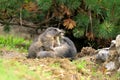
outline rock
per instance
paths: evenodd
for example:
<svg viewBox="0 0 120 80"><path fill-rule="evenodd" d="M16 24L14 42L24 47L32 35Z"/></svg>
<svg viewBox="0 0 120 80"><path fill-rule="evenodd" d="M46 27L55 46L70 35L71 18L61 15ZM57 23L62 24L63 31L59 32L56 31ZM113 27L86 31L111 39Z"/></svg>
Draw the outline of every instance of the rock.
<svg viewBox="0 0 120 80"><path fill-rule="evenodd" d="M111 43L111 44L108 51L109 51L109 55L107 59L106 60L103 65L106 69L107 72L111 71L109 72L118 71L119 73L120 69L120 35L117 35L116 40L112 40Z"/></svg>
<svg viewBox="0 0 120 80"><path fill-rule="evenodd" d="M117 35L116 40L116 49L119 55L120 55L120 35Z"/></svg>
<svg viewBox="0 0 120 80"><path fill-rule="evenodd" d="M108 59L109 55L109 48L102 48L104 49L99 49L98 51L98 55L97 53L95 57L96 59L97 60L102 60L100 61L104 62Z"/></svg>
<svg viewBox="0 0 120 80"><path fill-rule="evenodd" d="M111 50L116 50L116 45L115 47L116 43L116 40L112 40L111 43L110 47L108 48Z"/></svg>
<svg viewBox="0 0 120 80"><path fill-rule="evenodd" d="M120 64L120 57L118 57L118 61Z"/></svg>
<svg viewBox="0 0 120 80"><path fill-rule="evenodd" d="M115 64L115 62L111 62L113 61L110 62L105 65L105 68L108 70L106 71L111 71L116 69Z"/></svg>
<svg viewBox="0 0 120 80"><path fill-rule="evenodd" d="M119 72L120 72L120 68L116 71Z"/></svg>

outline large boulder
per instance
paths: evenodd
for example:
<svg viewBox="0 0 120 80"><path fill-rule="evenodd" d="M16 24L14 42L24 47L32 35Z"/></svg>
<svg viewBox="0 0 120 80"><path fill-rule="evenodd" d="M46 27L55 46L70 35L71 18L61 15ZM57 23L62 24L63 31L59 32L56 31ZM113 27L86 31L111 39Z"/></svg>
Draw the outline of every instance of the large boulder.
<svg viewBox="0 0 120 80"><path fill-rule="evenodd" d="M99 50L97 56L96 54L96 59L98 59L105 62L103 64L102 66L106 69L106 73L109 74L111 74L111 72L116 71L120 71L120 35L117 35L116 39L111 41L111 43L110 47L101 49Z"/></svg>
<svg viewBox="0 0 120 80"><path fill-rule="evenodd" d="M99 52L95 55L96 61L104 62L108 59L109 55L109 48L105 48L97 50Z"/></svg>
<svg viewBox="0 0 120 80"><path fill-rule="evenodd" d="M117 35L116 40L116 49L119 55L120 55L120 35Z"/></svg>

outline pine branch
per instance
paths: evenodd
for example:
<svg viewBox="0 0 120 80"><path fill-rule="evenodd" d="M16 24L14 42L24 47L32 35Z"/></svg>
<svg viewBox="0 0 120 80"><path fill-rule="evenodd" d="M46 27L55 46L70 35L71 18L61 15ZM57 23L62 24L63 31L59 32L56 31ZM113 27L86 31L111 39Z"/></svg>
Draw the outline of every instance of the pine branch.
<svg viewBox="0 0 120 80"><path fill-rule="evenodd" d="M36 29L42 28L42 25L48 23L52 18L53 20L53 16L49 18L44 20L44 21L41 22L37 24L32 23L25 20L22 20L22 26L25 27ZM21 27L21 22L20 21L18 22L9 22L1 20L0 19L0 23L6 25L4 24L13 25L20 25ZM40 27L39 28L39 26L40 26Z"/></svg>
<svg viewBox="0 0 120 80"><path fill-rule="evenodd" d="M10 22L0 20L0 23L6 25L4 24L13 25L21 25L20 23ZM38 27L36 25L32 26L34 25L30 25L22 23L22 25L22 26L32 28Z"/></svg>

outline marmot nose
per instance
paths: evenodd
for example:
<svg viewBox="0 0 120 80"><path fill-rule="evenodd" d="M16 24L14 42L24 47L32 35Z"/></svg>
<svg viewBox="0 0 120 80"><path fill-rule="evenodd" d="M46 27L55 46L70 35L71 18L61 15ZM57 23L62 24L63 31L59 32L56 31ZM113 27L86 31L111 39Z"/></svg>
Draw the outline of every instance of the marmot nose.
<svg viewBox="0 0 120 80"><path fill-rule="evenodd" d="M63 30L61 30L61 33L65 33L65 31Z"/></svg>
<svg viewBox="0 0 120 80"><path fill-rule="evenodd" d="M65 31L63 30L58 31L61 33L65 33Z"/></svg>
<svg viewBox="0 0 120 80"><path fill-rule="evenodd" d="M59 33L60 35L64 35L65 33L64 29L63 31L62 29Z"/></svg>

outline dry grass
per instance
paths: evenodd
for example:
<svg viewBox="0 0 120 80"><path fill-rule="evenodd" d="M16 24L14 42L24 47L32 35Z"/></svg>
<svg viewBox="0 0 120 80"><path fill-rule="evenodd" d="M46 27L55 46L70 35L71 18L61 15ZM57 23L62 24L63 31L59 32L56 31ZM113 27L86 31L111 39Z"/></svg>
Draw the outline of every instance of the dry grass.
<svg viewBox="0 0 120 80"><path fill-rule="evenodd" d="M7 51L1 51L2 53L1 57L5 63L9 65L9 68L16 66L18 69L17 73L22 74L22 78L25 78L25 80L119 80L120 78L120 73L116 73L110 76L109 75L105 75L101 69L101 65L99 65L91 61L91 57L87 56L76 60L70 61L70 60L66 58L60 59L62 58L51 58L35 59L27 59L24 54L17 52L11 51L13 52ZM13 63L19 63L19 66L14 65L10 65L8 64L12 62ZM15 73L14 73L14 69L12 74L17 74ZM21 80L21 78L18 78L18 80ZM20 77L17 75L16 75L16 76ZM12 55L7 55L10 54ZM27 67L22 67L25 66ZM4 66L6 66L5 64Z"/></svg>

